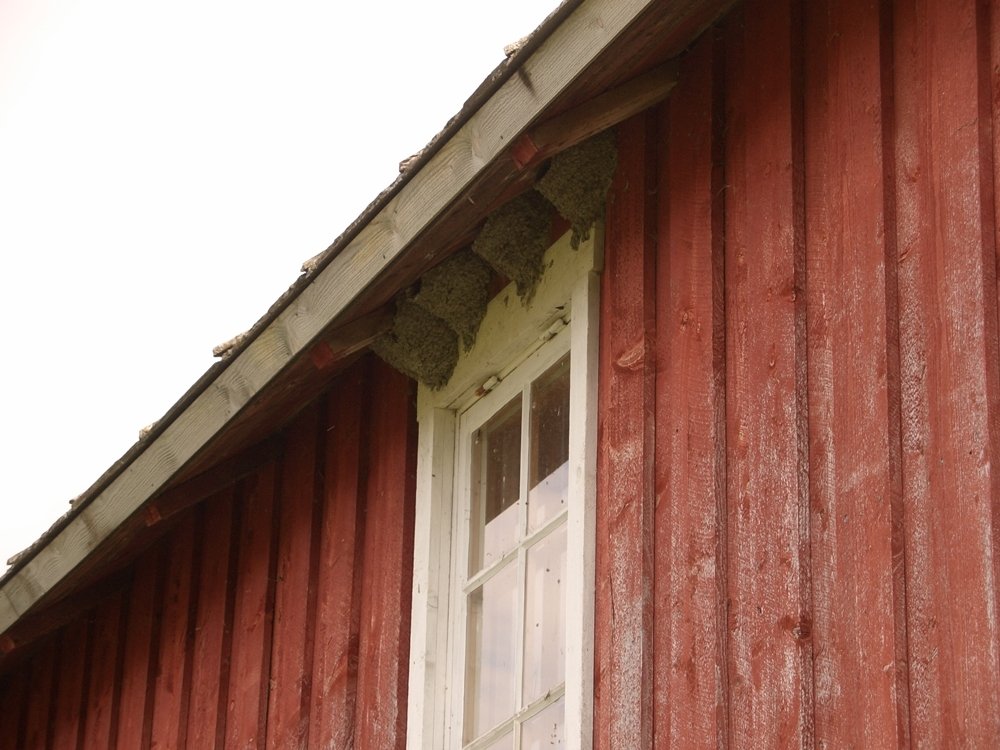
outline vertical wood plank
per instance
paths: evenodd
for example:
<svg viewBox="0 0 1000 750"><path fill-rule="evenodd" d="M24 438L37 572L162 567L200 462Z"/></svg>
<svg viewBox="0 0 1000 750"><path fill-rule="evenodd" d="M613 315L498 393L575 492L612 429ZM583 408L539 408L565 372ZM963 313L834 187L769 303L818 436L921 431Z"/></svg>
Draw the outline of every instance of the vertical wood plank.
<svg viewBox="0 0 1000 750"><path fill-rule="evenodd" d="M990 177L993 200L992 217L993 238L985 238L986 245L992 239L993 250L1000 264L1000 178L1000 0L989 0L979 4L979 12L988 14L988 24L981 23L980 34L988 33L989 58L980 53L981 66L979 83L980 89L980 131L990 135L992 142L986 145L991 148L992 160L992 174L983 176ZM992 499L992 546L994 598L1000 600L1000 492L995 492ZM997 296L1000 297L1000 269L998 269ZM989 131L982 125L989 122ZM993 290L987 289L987 296Z"/></svg>
<svg viewBox="0 0 1000 750"><path fill-rule="evenodd" d="M605 270L602 278L600 335L598 480L596 541L595 648L595 748L625 747L648 748L652 747L652 650L653 436L654 363L651 349L655 330L655 114L646 112L618 125L618 168L610 190L605 243Z"/></svg>
<svg viewBox="0 0 1000 750"><path fill-rule="evenodd" d="M77 750L83 735L86 713L84 709L86 704L90 662L89 656L91 644L90 634L92 613L88 613L76 621L64 627L60 635L60 653L58 689L53 712L53 750Z"/></svg>
<svg viewBox="0 0 1000 750"><path fill-rule="evenodd" d="M190 675L187 657L193 589L192 582L196 549L200 544L200 513L190 513L171 531L167 544L165 584L163 595L159 649L154 689L151 749L185 750L186 740L188 691L190 687Z"/></svg>
<svg viewBox="0 0 1000 750"><path fill-rule="evenodd" d="M815 659L816 741L832 747L897 747L903 739L897 736L897 693L891 501L898 492L900 466L892 464L895 431L891 429L886 287L886 257L882 139L880 8L865 0L822 0L807 4L806 47L811 51L806 64L806 206L807 212L810 480Z"/></svg>
<svg viewBox="0 0 1000 750"><path fill-rule="evenodd" d="M658 192L657 312L655 579L655 747L660 748L719 748L727 742L725 627L725 363L723 207L721 74L721 40L711 31L683 58L679 82L666 106L661 107Z"/></svg>
<svg viewBox="0 0 1000 750"><path fill-rule="evenodd" d="M312 677L311 662L312 611L315 600L312 576L313 520L316 502L315 485L318 406L314 405L305 410L288 429L287 446L283 459L280 513L280 532L278 544L270 698L268 713L267 744L269 748L302 748L307 745L309 729L309 700Z"/></svg>
<svg viewBox="0 0 1000 750"><path fill-rule="evenodd" d="M352 368L338 382L331 394L324 428L328 437L323 458L323 509L317 596L312 702L309 747L318 750L353 747L357 693L359 632L360 628L362 558L365 528L364 503L367 466L362 464L362 446L367 449L368 431L361 415L368 412L366 381L369 361L365 360Z"/></svg>
<svg viewBox="0 0 1000 750"><path fill-rule="evenodd" d="M53 725L54 699L58 683L58 668L59 646L57 637L50 637L32 658L27 694L27 705L24 719L23 742L23 750L48 750L51 746L51 737L50 730Z"/></svg>
<svg viewBox="0 0 1000 750"><path fill-rule="evenodd" d="M903 452L911 727L915 746L987 747L1000 745L1000 683L996 567L997 439L997 305L992 152L989 134L988 5L971 0L897 2L894 8L896 138Z"/></svg>
<svg viewBox="0 0 1000 750"><path fill-rule="evenodd" d="M232 652L229 679L225 748L235 750L245 750L258 747L265 741L268 698L274 591L273 583L276 554L275 533L275 487L278 471L273 461L243 482L243 504L233 628Z"/></svg>
<svg viewBox="0 0 1000 750"><path fill-rule="evenodd" d="M406 738L408 667L416 462L415 388L413 383L380 360L372 361L372 384L369 471L367 490L358 680L357 715L354 746L362 750L403 750Z"/></svg>
<svg viewBox="0 0 1000 750"><path fill-rule="evenodd" d="M5 682L0 692L0 705L4 709L0 715L0 750L21 750L24 746L21 738L21 734L24 728L24 716L26 711L28 690L29 671L22 667L13 674L5 676Z"/></svg>
<svg viewBox="0 0 1000 750"><path fill-rule="evenodd" d="M899 748L911 748L909 681L909 656L906 595L905 505L903 491L902 392L898 269L899 251L897 227L897 187L895 149L896 127L893 0L880 0L880 44L881 142L883 187L886 326L886 383L888 403L889 466L892 473L890 502L892 523L891 544L893 566L894 658L895 666L896 732Z"/></svg>
<svg viewBox="0 0 1000 750"><path fill-rule="evenodd" d="M126 595L120 591L99 604L94 616L90 677L87 695L85 730L82 746L85 750L109 750L115 747L120 695L120 680L124 651L124 620Z"/></svg>
<svg viewBox="0 0 1000 750"><path fill-rule="evenodd" d="M134 579L129 596L121 684L117 745L120 750L148 750L152 725L153 691L155 680L159 630L159 611L162 595L165 553L162 542L144 554L136 563Z"/></svg>
<svg viewBox="0 0 1000 750"><path fill-rule="evenodd" d="M453 509L456 416L454 411L438 408L421 410L418 397L418 449L414 531L414 549L408 704L407 747L413 750L427 750L442 745L449 725L447 699L448 640L447 631ZM573 666L571 642L567 639L567 680ZM573 717L567 696L567 717ZM571 584L567 574L567 588Z"/></svg>
<svg viewBox="0 0 1000 750"><path fill-rule="evenodd" d="M593 748L594 724L594 677L595 567L596 543L599 370L600 320L600 277L590 262L588 272L578 278L572 293L571 349L569 410L571 422L568 458L569 496L578 499L570 508L567 520L567 559L577 561L567 569L565 592L567 610L580 626L568 628L566 642L566 684L580 687L567 693L565 705L566 750L588 750ZM598 226L594 240L596 253L603 255L604 227ZM445 443L449 448L454 445L453 437ZM439 654L444 652L443 642L438 648Z"/></svg>
<svg viewBox="0 0 1000 750"><path fill-rule="evenodd" d="M733 747L811 748L812 689L808 564L807 447L803 444L806 409L802 271L802 198L799 192L801 128L796 69L801 60L796 0L771 1L751 0L728 21L727 55L726 228L727 473L729 522L730 730Z"/></svg>
<svg viewBox="0 0 1000 750"><path fill-rule="evenodd" d="M187 750L208 750L222 747L225 734L230 651L232 640L232 624L237 558L235 541L238 537L238 525L234 528L234 490L231 486L206 501L203 519L204 538L208 543L203 544L198 584L197 611L194 632L190 698L188 713Z"/></svg>

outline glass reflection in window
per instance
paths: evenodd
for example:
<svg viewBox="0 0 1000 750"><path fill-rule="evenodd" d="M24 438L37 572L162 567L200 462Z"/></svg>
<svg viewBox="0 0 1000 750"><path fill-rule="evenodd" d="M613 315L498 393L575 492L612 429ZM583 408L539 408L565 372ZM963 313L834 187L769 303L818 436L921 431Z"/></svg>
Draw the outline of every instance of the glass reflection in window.
<svg viewBox="0 0 1000 750"><path fill-rule="evenodd" d="M512 748L516 738L521 749L560 747L564 742L562 693L565 689L567 528L565 511L568 505L570 359L567 354L524 388L471 433L470 514L468 575L477 579L467 587L464 742L479 750ZM530 405L526 416L522 404Z"/></svg>

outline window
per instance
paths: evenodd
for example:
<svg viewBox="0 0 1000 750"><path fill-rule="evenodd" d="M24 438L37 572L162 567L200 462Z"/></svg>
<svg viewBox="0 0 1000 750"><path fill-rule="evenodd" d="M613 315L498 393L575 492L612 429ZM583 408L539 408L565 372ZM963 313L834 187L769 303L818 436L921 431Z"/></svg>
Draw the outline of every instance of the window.
<svg viewBox="0 0 1000 750"><path fill-rule="evenodd" d="M457 623L465 622L463 721L463 745L473 747L514 748L513 736L521 731L521 748L565 746L564 705L566 647L566 579L570 369L568 353L551 365L548 360L566 348L566 336L561 336L520 367L504 383L460 417L459 444L459 498L468 498L470 518L456 529L455 553L467 574L456 605Z"/></svg>
<svg viewBox="0 0 1000 750"><path fill-rule="evenodd" d="M593 542L596 451L596 337L597 282L601 232L573 251L566 236L546 253L547 270L532 300L524 306L510 287L492 301L473 349L462 357L448 386L437 392L421 387L418 405L420 427L407 747L415 749L522 750L590 747L592 734Z"/></svg>

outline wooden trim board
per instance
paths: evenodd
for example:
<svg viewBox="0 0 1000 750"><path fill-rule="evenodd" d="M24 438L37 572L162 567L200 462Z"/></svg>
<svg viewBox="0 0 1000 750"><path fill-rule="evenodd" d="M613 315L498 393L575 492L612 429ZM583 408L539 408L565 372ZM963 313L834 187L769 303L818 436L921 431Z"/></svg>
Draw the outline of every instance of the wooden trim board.
<svg viewBox="0 0 1000 750"><path fill-rule="evenodd" d="M577 144L657 104L668 96L678 81L679 63L676 58L658 67L569 111L552 118L526 132L512 147L511 155L519 169L542 161L558 152Z"/></svg>
<svg viewBox="0 0 1000 750"><path fill-rule="evenodd" d="M567 610L580 615L567 629L565 693L553 692L552 701L565 695L567 747L576 750L592 745L593 687L593 628L594 604L597 435L597 322L604 241L603 226L598 225L576 251L571 250L568 231L547 250L544 261L546 271L532 301L522 305L512 284L492 299L473 348L462 356L448 385L435 392L421 385L418 396L419 433L410 651L408 747L412 750L461 745L462 690L454 688L464 682L464 666L457 656L464 652L464 595L460 584L465 561L459 551L467 548L467 530L460 521L467 512L454 490L468 461L455 460L468 445L459 439L461 414L487 405L479 399L491 392L501 403L565 352L572 350L571 369L570 490L571 503L566 521L568 566L566 586ZM489 733L478 739L477 746L491 741ZM549 340L556 349L540 350Z"/></svg>

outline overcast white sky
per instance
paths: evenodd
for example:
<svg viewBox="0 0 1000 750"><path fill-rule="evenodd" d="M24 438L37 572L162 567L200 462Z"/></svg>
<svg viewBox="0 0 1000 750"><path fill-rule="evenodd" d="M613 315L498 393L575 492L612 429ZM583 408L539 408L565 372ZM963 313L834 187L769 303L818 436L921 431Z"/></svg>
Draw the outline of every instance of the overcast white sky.
<svg viewBox="0 0 1000 750"><path fill-rule="evenodd" d="M0 365L0 572L8 557L32 542L136 440L140 428L159 418L212 363L211 347L250 327L297 276L301 262L327 247L397 173L397 163L426 144L503 57L503 46L534 30L558 0L384 0L380 2L179 0L169 3L129 0L1 0L0 5Z"/></svg>

